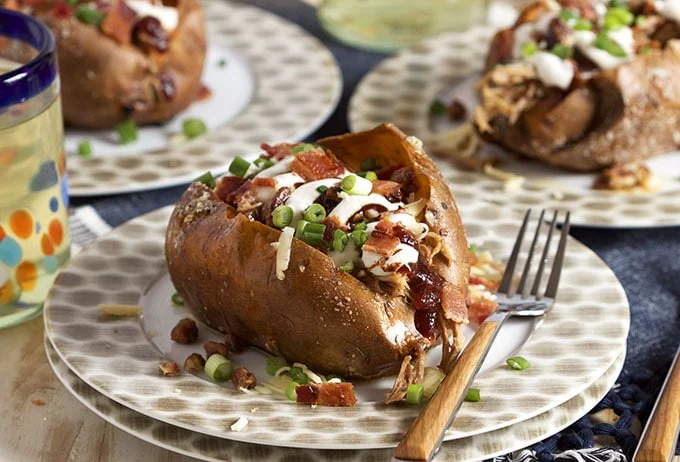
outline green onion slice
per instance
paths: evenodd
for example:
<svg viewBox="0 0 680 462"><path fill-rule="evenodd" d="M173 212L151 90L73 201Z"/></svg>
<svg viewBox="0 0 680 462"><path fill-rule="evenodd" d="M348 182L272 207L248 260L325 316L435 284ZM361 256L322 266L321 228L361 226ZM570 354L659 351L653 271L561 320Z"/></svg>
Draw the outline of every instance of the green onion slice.
<svg viewBox="0 0 680 462"><path fill-rule="evenodd" d="M78 144L78 155L85 158L91 158L92 156L92 148L91 144L89 140L81 140Z"/></svg>
<svg viewBox="0 0 680 462"><path fill-rule="evenodd" d="M368 223L365 221L363 221L356 224L355 224L353 229L355 230L359 229L360 230L366 230L367 228Z"/></svg>
<svg viewBox="0 0 680 462"><path fill-rule="evenodd" d="M207 127L203 120L196 118L188 118L183 121L182 127L182 131L185 137L189 139L193 139L206 133L207 131Z"/></svg>
<svg viewBox="0 0 680 462"><path fill-rule="evenodd" d="M334 251L338 252L342 252L344 251L349 240L349 236L344 232L342 230L336 229L333 234L333 237L331 242L331 246Z"/></svg>
<svg viewBox="0 0 680 462"><path fill-rule="evenodd" d="M272 160L263 158L258 158L252 163L254 163L256 167L260 168L263 170L271 167L276 164Z"/></svg>
<svg viewBox="0 0 680 462"><path fill-rule="evenodd" d="M511 369L518 370L523 370L527 369L531 367L530 362L525 358L521 356L517 356L506 359L506 363Z"/></svg>
<svg viewBox="0 0 680 462"><path fill-rule="evenodd" d="M368 158L363 160L362 160L360 164L360 169L363 171L371 171L376 169L377 163L375 158Z"/></svg>
<svg viewBox="0 0 680 462"><path fill-rule="evenodd" d="M624 49L618 44L604 33L600 33L597 37L593 44L597 48L601 49L616 57L625 58L627 55Z"/></svg>
<svg viewBox="0 0 680 462"><path fill-rule="evenodd" d="M359 176L354 174L350 174L343 178L340 185L342 190L351 195L357 195L366 196L370 194L372 190L373 186L372 182Z"/></svg>
<svg viewBox="0 0 680 462"><path fill-rule="evenodd" d="M469 250L473 253L477 254L479 251L479 250L478 246L474 244L470 244L469 246Z"/></svg>
<svg viewBox="0 0 680 462"><path fill-rule="evenodd" d="M291 368L288 372L292 380L298 384L303 385L309 383L309 376L305 373L301 367L296 366Z"/></svg>
<svg viewBox="0 0 680 462"><path fill-rule="evenodd" d="M567 9L563 9L559 14L559 18L565 21L571 20L572 19L576 19L578 16L578 14L572 11Z"/></svg>
<svg viewBox="0 0 680 462"><path fill-rule="evenodd" d="M362 175L363 177L364 178L370 181L376 181L378 178L377 174L375 172L371 171L367 171Z"/></svg>
<svg viewBox="0 0 680 462"><path fill-rule="evenodd" d="M333 379L338 379L342 382L345 382L344 378L338 375L334 374L330 374L326 375L327 382Z"/></svg>
<svg viewBox="0 0 680 462"><path fill-rule="evenodd" d="M469 388L465 397L465 401L470 402L478 402L482 399L481 398L480 390L476 388Z"/></svg>
<svg viewBox="0 0 680 462"><path fill-rule="evenodd" d="M235 156L229 167L229 172L236 176L240 178L244 178L248 171L251 163L244 159L240 156Z"/></svg>
<svg viewBox="0 0 680 462"><path fill-rule="evenodd" d="M292 150L293 154L298 154L304 152L310 151L316 148L317 146L313 144L306 143L294 147Z"/></svg>
<svg viewBox="0 0 680 462"><path fill-rule="evenodd" d="M551 49L552 53L556 55L562 59L568 59L572 57L574 53L574 52L573 48L569 47L566 46L558 43Z"/></svg>
<svg viewBox="0 0 680 462"><path fill-rule="evenodd" d="M287 386L287 387L285 391L285 394L288 399L292 401L296 401L297 399L296 388L301 385L299 384L294 381Z"/></svg>
<svg viewBox="0 0 680 462"><path fill-rule="evenodd" d="M521 47L520 52L523 58L528 58L534 55L538 51L538 47L536 43L532 41L531 41L524 43Z"/></svg>
<svg viewBox="0 0 680 462"><path fill-rule="evenodd" d="M423 402L423 397L424 389L423 385L419 384L410 384L407 389L406 400L408 404L418 405Z"/></svg>
<svg viewBox="0 0 680 462"><path fill-rule="evenodd" d="M323 185L316 188L317 192L323 194L330 189L326 186Z"/></svg>
<svg viewBox="0 0 680 462"><path fill-rule="evenodd" d="M651 53L653 50L654 49L650 46L646 45L644 46L642 46L639 51L639 54L643 55Z"/></svg>
<svg viewBox="0 0 680 462"><path fill-rule="evenodd" d="M368 234L365 230L361 229L354 229L350 235L351 238L358 247L362 247L364 245L368 238Z"/></svg>
<svg viewBox="0 0 680 462"><path fill-rule="evenodd" d="M274 376L276 372L283 367L287 366L287 360L282 357L277 357L271 356L266 359L265 364L265 368L267 375Z"/></svg>
<svg viewBox="0 0 680 462"><path fill-rule="evenodd" d="M284 205L280 205L273 210L272 215L272 222L275 227L281 229L287 226L292 222L294 215L293 209L289 206Z"/></svg>
<svg viewBox="0 0 680 462"><path fill-rule="evenodd" d="M585 31L592 30L593 28L593 24L590 20L583 18L579 18L574 25L574 30L579 31Z"/></svg>
<svg viewBox="0 0 680 462"><path fill-rule="evenodd" d="M184 306L184 301L180 295L176 292L171 296L171 300L173 304L180 306Z"/></svg>
<svg viewBox="0 0 680 462"><path fill-rule="evenodd" d="M617 19L623 26L631 25L635 20L635 15L628 10L627 8L618 6L620 7L612 7L608 9L605 15L605 23L607 17L613 17Z"/></svg>
<svg viewBox="0 0 680 462"><path fill-rule="evenodd" d="M116 129L118 136L120 144L127 144L133 142L137 140L137 127L134 121L128 119L117 124Z"/></svg>
<svg viewBox="0 0 680 462"><path fill-rule="evenodd" d="M193 182L197 182L201 183L210 188L215 188L216 184L216 183L215 179L210 171L208 171L200 176L193 180Z"/></svg>
<svg viewBox="0 0 680 462"><path fill-rule="evenodd" d="M83 3L76 7L75 15L77 19L86 24L98 26L102 24L105 14L99 11L91 6L87 4Z"/></svg>
<svg viewBox="0 0 680 462"><path fill-rule="evenodd" d="M353 261L348 261L348 262L340 266L339 269L345 272L351 273L354 269L355 267Z"/></svg>
<svg viewBox="0 0 680 462"><path fill-rule="evenodd" d="M204 367L205 373L213 380L220 382L226 381L230 378L233 371L233 365L230 360L219 354L215 353L209 357Z"/></svg>
<svg viewBox="0 0 680 462"><path fill-rule="evenodd" d="M447 110L446 104L441 100L439 99L434 99L430 106L430 114L434 116L436 116L443 115Z"/></svg>
<svg viewBox="0 0 680 462"><path fill-rule="evenodd" d="M311 204L304 213L303 218L308 221L314 223L319 223L323 222L326 217L326 212L324 208L321 204Z"/></svg>
<svg viewBox="0 0 680 462"><path fill-rule="evenodd" d="M304 232L301 239L304 242L314 247L317 247L321 245L323 241L323 233L308 232Z"/></svg>

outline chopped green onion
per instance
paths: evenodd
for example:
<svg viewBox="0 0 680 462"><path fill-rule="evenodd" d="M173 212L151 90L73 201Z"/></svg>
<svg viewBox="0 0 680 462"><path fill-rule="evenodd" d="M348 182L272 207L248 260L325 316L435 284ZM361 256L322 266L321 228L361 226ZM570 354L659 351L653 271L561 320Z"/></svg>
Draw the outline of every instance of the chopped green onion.
<svg viewBox="0 0 680 462"><path fill-rule="evenodd" d="M127 144L133 142L137 140L137 129L136 125L133 121L128 119L117 124L116 129L119 139L119 144Z"/></svg>
<svg viewBox="0 0 680 462"><path fill-rule="evenodd" d="M197 182L201 183L210 188L215 188L216 184L216 183L215 179L210 171L208 171L200 176L193 180L193 182Z"/></svg>
<svg viewBox="0 0 680 462"><path fill-rule="evenodd" d="M579 31L583 31L592 30L593 28L593 24L590 20L583 18L579 18L574 25L574 30Z"/></svg>
<svg viewBox="0 0 680 462"><path fill-rule="evenodd" d="M180 306L184 306L184 301L180 295L176 292L171 296L171 300L173 304Z"/></svg>
<svg viewBox="0 0 680 462"><path fill-rule="evenodd" d="M292 401L296 401L297 399L296 388L301 385L293 381L287 387L285 391L285 394L288 399Z"/></svg>
<svg viewBox="0 0 680 462"><path fill-rule="evenodd" d="M464 400L468 402L478 402L482 399L481 398L480 390L476 388L470 388L468 390Z"/></svg>
<svg viewBox="0 0 680 462"><path fill-rule="evenodd" d="M309 376L305 373L301 367L296 366L291 368L288 372L292 380L302 385L309 383Z"/></svg>
<svg viewBox="0 0 680 462"><path fill-rule="evenodd" d="M226 66L227 62L228 61L224 58L222 58L218 60L217 65L218 67L222 68Z"/></svg>
<svg viewBox="0 0 680 462"><path fill-rule="evenodd" d="M272 161L273 160L263 158L259 158L254 161L255 166L264 170L271 167L276 164Z"/></svg>
<svg viewBox="0 0 680 462"><path fill-rule="evenodd" d="M362 176L366 179L370 181L376 181L378 178L377 174L375 172L371 171L366 171Z"/></svg>
<svg viewBox="0 0 680 462"><path fill-rule="evenodd" d="M85 158L91 158L92 156L92 148L91 144L89 140L81 140L78 144L78 155Z"/></svg>
<svg viewBox="0 0 680 462"><path fill-rule="evenodd" d="M327 382L333 379L338 379L342 382L345 382L344 378L338 375L334 374L330 374L326 375Z"/></svg>
<svg viewBox="0 0 680 462"><path fill-rule="evenodd" d="M196 118L188 118L183 121L182 127L182 131L185 137L189 139L192 139L202 135L207 132L207 127L205 123L200 119Z"/></svg>
<svg viewBox="0 0 680 462"><path fill-rule="evenodd" d="M284 357L280 357L271 356L266 359L265 363L265 367L266 373L270 376L274 376L276 372L283 367L287 366L287 361Z"/></svg>
<svg viewBox="0 0 680 462"><path fill-rule="evenodd" d="M342 190L351 195L357 195L366 196L370 194L372 190L373 186L372 182L359 176L354 174L350 174L343 178L340 185Z"/></svg>
<svg viewBox="0 0 680 462"><path fill-rule="evenodd" d="M355 224L353 229L366 230L367 228L368 223L365 221L363 221Z"/></svg>
<svg viewBox="0 0 680 462"><path fill-rule="evenodd" d="M532 56L538 51L538 47L536 43L532 41L531 41L524 43L521 47L521 51L520 49L521 54L524 58L528 58Z"/></svg>
<svg viewBox="0 0 680 462"><path fill-rule="evenodd" d="M377 165L376 159L374 158L369 158L362 160L360 164L360 169L363 171L368 171L375 170Z"/></svg>
<svg viewBox="0 0 680 462"><path fill-rule="evenodd" d="M329 188L327 186L323 186L323 185L316 188L317 192L321 193L322 194L326 192Z"/></svg>
<svg viewBox="0 0 680 462"><path fill-rule="evenodd" d="M354 264L352 261L348 261L348 262L340 266L339 269L345 272L351 273L354 269Z"/></svg>
<svg viewBox="0 0 680 462"><path fill-rule="evenodd" d="M91 6L87 4L81 4L76 7L75 14L78 20L86 24L98 26L102 24L105 14L99 11Z"/></svg>
<svg viewBox="0 0 680 462"><path fill-rule="evenodd" d="M570 10L564 9L559 13L559 18L565 21L571 20L572 19L576 19L578 16L578 14Z"/></svg>
<svg viewBox="0 0 680 462"><path fill-rule="evenodd" d="M66 0L66 3L70 5L74 5L78 4L79 0Z"/></svg>
<svg viewBox="0 0 680 462"><path fill-rule="evenodd" d="M321 204L311 204L304 213L303 218L308 221L314 223L319 223L323 222L326 217L326 211Z"/></svg>
<svg viewBox="0 0 680 462"><path fill-rule="evenodd" d="M607 10L605 17L605 24L607 17L613 17L617 19L622 25L627 26L632 24L635 19L635 15L628 10L627 8L623 7L612 7Z"/></svg>
<svg viewBox="0 0 680 462"><path fill-rule="evenodd" d="M233 365L230 360L219 354L215 353L210 356L204 366L205 373L213 380L220 382L226 381L230 378L233 371Z"/></svg>
<svg viewBox="0 0 680 462"><path fill-rule="evenodd" d="M240 178L244 178L248 171L251 163L247 161L241 157L237 155L230 164L229 168L229 172L236 176Z"/></svg>
<svg viewBox="0 0 680 462"><path fill-rule="evenodd" d="M616 57L623 58L627 56L625 50L618 44L604 33L600 33L597 37L593 44L597 48L601 49Z"/></svg>
<svg viewBox="0 0 680 462"><path fill-rule="evenodd" d="M301 238L301 240L311 246L316 247L320 246L323 241L323 233L308 232L304 232Z"/></svg>
<svg viewBox="0 0 680 462"><path fill-rule="evenodd" d="M568 59L572 57L574 52L573 48L569 47L566 46L558 43L552 48L551 52L559 57L563 59Z"/></svg>
<svg viewBox="0 0 680 462"><path fill-rule="evenodd" d="M331 246L334 251L339 252L343 252L349 240L349 236L344 232L342 230L336 229L333 234L333 237L331 242Z"/></svg>
<svg viewBox="0 0 680 462"><path fill-rule="evenodd" d="M368 238L368 234L365 230L361 229L355 229L351 232L350 236L356 245L360 248L364 245Z"/></svg>
<svg viewBox="0 0 680 462"><path fill-rule="evenodd" d="M643 55L651 53L653 50L653 48L651 46L647 45L643 46L642 46L639 51L639 54Z"/></svg>
<svg viewBox="0 0 680 462"><path fill-rule="evenodd" d="M312 223L306 220L301 220L297 222L296 228L295 237L302 239L302 237L305 232L319 234L323 234L325 231L325 225L318 223Z"/></svg>
<svg viewBox="0 0 680 462"><path fill-rule="evenodd" d="M294 215L293 209L289 206L284 205L280 205L273 210L272 215L272 222L275 227L281 229L287 226L292 222Z"/></svg>
<svg viewBox="0 0 680 462"><path fill-rule="evenodd" d="M407 389L406 400L408 404L418 405L422 403L423 399L424 387L420 384L410 384Z"/></svg>
<svg viewBox="0 0 680 462"><path fill-rule="evenodd" d="M627 7L627 0L611 0L609 3L609 7Z"/></svg>
<svg viewBox="0 0 680 462"><path fill-rule="evenodd" d="M520 370L528 369L531 366L528 360L521 356L516 356L506 360L506 363L511 369Z"/></svg>
<svg viewBox="0 0 680 462"><path fill-rule="evenodd" d="M469 250L473 253L475 253L475 254L479 252L479 250L478 246L474 244L470 244L469 246Z"/></svg>
<svg viewBox="0 0 680 462"><path fill-rule="evenodd" d="M315 149L317 146L313 144L306 143L294 147L292 150L292 154L296 154L309 151Z"/></svg>
<svg viewBox="0 0 680 462"><path fill-rule="evenodd" d="M622 23L621 22L617 17L613 16L605 15L604 19L603 24L604 29L608 31L617 30L622 28L626 25Z"/></svg>
<svg viewBox="0 0 680 462"><path fill-rule="evenodd" d="M441 100L439 99L434 99L430 106L430 114L436 116L442 115L447 112L447 107L445 103Z"/></svg>
<svg viewBox="0 0 680 462"><path fill-rule="evenodd" d="M638 26L642 25L646 20L648 18L644 15L638 15L635 20L635 25Z"/></svg>

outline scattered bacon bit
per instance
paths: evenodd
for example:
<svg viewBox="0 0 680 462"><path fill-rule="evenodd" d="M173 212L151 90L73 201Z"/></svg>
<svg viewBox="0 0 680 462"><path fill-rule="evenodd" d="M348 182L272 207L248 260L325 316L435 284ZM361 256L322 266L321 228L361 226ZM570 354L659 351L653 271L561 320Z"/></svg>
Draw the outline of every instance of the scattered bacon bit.
<svg viewBox="0 0 680 462"><path fill-rule="evenodd" d="M174 362L171 361L167 362L163 362L158 365L163 375L169 377L173 377L177 375L180 371L179 366Z"/></svg>
<svg viewBox="0 0 680 462"><path fill-rule="evenodd" d="M303 385L296 388L297 402L301 404L340 407L350 407L355 405L357 401L355 395L353 385L347 382L333 383L313 384Z"/></svg>
<svg viewBox="0 0 680 462"><path fill-rule="evenodd" d="M242 183L239 187L226 197L225 202L235 206L244 195L252 188L253 184L251 180L247 180Z"/></svg>
<svg viewBox="0 0 680 462"><path fill-rule="evenodd" d="M204 349L208 358L214 354L220 354L226 358L230 356L229 346L223 343L216 342L210 341L204 342Z"/></svg>
<svg viewBox="0 0 680 462"><path fill-rule="evenodd" d="M266 177L260 178L262 177L257 177L252 180L253 185L259 187L271 188L275 188L277 184L276 180L274 178Z"/></svg>
<svg viewBox="0 0 680 462"><path fill-rule="evenodd" d="M465 300L464 294L461 288L445 281L441 293L441 305L445 317L457 323L464 323L468 318L468 309Z"/></svg>
<svg viewBox="0 0 680 462"><path fill-rule="evenodd" d="M246 180L233 176L224 176L219 178L215 188L215 192L219 199L226 202L229 196L237 190L244 184Z"/></svg>
<svg viewBox="0 0 680 462"><path fill-rule="evenodd" d="M194 342L197 340L199 333L198 328L194 320L188 318L184 318L178 322L176 326L172 328L171 335L171 339L176 342L182 344L189 344Z"/></svg>
<svg viewBox="0 0 680 462"><path fill-rule="evenodd" d="M3 5L4 8L12 10L17 11L20 9L20 5L18 0L6 0Z"/></svg>
<svg viewBox="0 0 680 462"><path fill-rule="evenodd" d="M257 381L255 375L246 368L242 367L233 370L231 380L237 390L244 388L247 389L253 389L257 385Z"/></svg>
<svg viewBox="0 0 680 462"><path fill-rule="evenodd" d="M196 101L201 101L206 100L212 97L212 91L209 87L204 84L201 84L201 86L196 97Z"/></svg>
<svg viewBox="0 0 680 462"><path fill-rule="evenodd" d="M71 6L60 0L60 1L56 2L53 7L52 12L55 18L63 19L67 19L72 17L74 12L73 8Z"/></svg>
<svg viewBox="0 0 680 462"><path fill-rule="evenodd" d="M239 353L243 351L248 345L235 335L232 333L228 333L225 335L225 339L224 343L228 346L230 351L234 353Z"/></svg>
<svg viewBox="0 0 680 462"><path fill-rule="evenodd" d="M400 242L399 238L387 234L378 229L379 223L376 227L374 231L368 238L362 249L365 252L372 252L380 255L387 256L391 255Z"/></svg>
<svg viewBox="0 0 680 462"><path fill-rule="evenodd" d="M483 298L472 302L468 308L469 318L471 322L476 324L480 324L490 315L495 311L498 305L497 302Z"/></svg>
<svg viewBox="0 0 680 462"><path fill-rule="evenodd" d="M292 150L295 146L295 144L286 143L282 143L272 146L266 143L262 143L260 147L265 151L264 157L269 159L273 158L277 160L280 160L284 158L293 154Z"/></svg>
<svg viewBox="0 0 680 462"><path fill-rule="evenodd" d="M463 121L467 115L467 110L465 106L460 100L454 99L449 104L447 107L447 114L450 121L457 122Z"/></svg>
<svg viewBox="0 0 680 462"><path fill-rule="evenodd" d="M402 197L408 197L410 193L414 192L416 190L415 177L416 179L415 172L412 167L405 167L397 169L390 174L389 180L399 183L401 186Z"/></svg>
<svg viewBox="0 0 680 462"><path fill-rule="evenodd" d="M341 176L345 171L344 166L333 157L329 155L321 148L315 148L315 149L297 154L291 166L291 171L301 176L306 182Z"/></svg>
<svg viewBox="0 0 680 462"><path fill-rule="evenodd" d="M39 406L44 406L45 404L45 402L39 399L32 399L31 401L34 405Z"/></svg>
<svg viewBox="0 0 680 462"><path fill-rule="evenodd" d="M205 359L201 355L197 353L193 353L188 356L185 360L183 368L187 371L194 372L202 372L204 368L205 363Z"/></svg>
<svg viewBox="0 0 680 462"><path fill-rule="evenodd" d="M487 289L493 293L498 287L500 283L499 282L495 282L482 278L471 276L469 279L469 285L483 285ZM471 266L475 266L472 263Z"/></svg>
<svg viewBox="0 0 680 462"><path fill-rule="evenodd" d="M402 197L401 190L401 186L398 182L386 180L374 180L373 183L372 193L380 194L385 197L389 200L397 201L401 201Z"/></svg>
<svg viewBox="0 0 680 462"><path fill-rule="evenodd" d="M135 19L136 15L134 11L128 7L124 0L116 0L106 15L101 25L101 30L107 35L123 46L130 43L132 38L132 31L135 24Z"/></svg>

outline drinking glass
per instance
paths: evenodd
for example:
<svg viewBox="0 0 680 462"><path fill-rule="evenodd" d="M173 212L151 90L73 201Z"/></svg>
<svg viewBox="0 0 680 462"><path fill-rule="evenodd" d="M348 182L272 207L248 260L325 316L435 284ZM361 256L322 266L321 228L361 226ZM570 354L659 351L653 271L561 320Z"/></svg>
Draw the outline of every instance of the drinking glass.
<svg viewBox="0 0 680 462"><path fill-rule="evenodd" d="M488 0L324 0L317 10L319 21L326 31L340 41L352 46L373 51L391 52L403 47L410 46L426 38L446 31L461 30L486 20Z"/></svg>
<svg viewBox="0 0 680 462"><path fill-rule="evenodd" d="M63 128L54 37L46 27L31 17L14 11L0 8L0 328L15 325L39 315L46 295L58 270L70 257L70 243L67 216L68 199L63 140Z"/></svg>

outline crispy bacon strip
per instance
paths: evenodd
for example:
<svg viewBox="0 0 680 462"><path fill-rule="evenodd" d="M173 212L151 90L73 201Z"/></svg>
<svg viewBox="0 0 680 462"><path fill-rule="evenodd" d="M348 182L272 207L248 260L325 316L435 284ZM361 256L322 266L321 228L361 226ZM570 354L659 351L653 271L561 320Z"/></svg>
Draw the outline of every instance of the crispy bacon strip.
<svg viewBox="0 0 680 462"><path fill-rule="evenodd" d="M260 146L265 152L264 158L280 160L288 156L293 154L292 150L295 146L295 144L286 143L282 143L272 146L266 143L262 143Z"/></svg>
<svg viewBox="0 0 680 462"><path fill-rule="evenodd" d="M236 191L243 186L246 181L240 178L233 176L224 176L218 179L215 191L216 194L222 201L227 202L228 198Z"/></svg>
<svg viewBox="0 0 680 462"><path fill-rule="evenodd" d="M325 152L321 148L318 148L297 154L291 166L291 171L301 176L306 182L342 176L345 171L344 166L333 157Z"/></svg>
<svg viewBox="0 0 680 462"><path fill-rule="evenodd" d="M340 383L330 383L314 384L312 383L296 387L297 403L311 405L317 405L337 407L350 407L355 405L357 401L355 395L353 385L348 382L342 382Z"/></svg>
<svg viewBox="0 0 680 462"><path fill-rule="evenodd" d="M127 6L124 0L116 0L105 16L101 26L102 31L121 45L127 45L131 42L133 29L135 24L135 12Z"/></svg>
<svg viewBox="0 0 680 462"><path fill-rule="evenodd" d="M445 317L450 320L456 323L463 324L468 320L468 311L465 302L459 302L465 299L460 288L448 282L445 282L442 290L441 299L442 310Z"/></svg>
<svg viewBox="0 0 680 462"><path fill-rule="evenodd" d="M386 256L390 256L399 244L401 242L397 237L391 236L379 230L378 228L381 224L378 224L375 230L368 238L362 249L365 252L371 252Z"/></svg>
<svg viewBox="0 0 680 462"><path fill-rule="evenodd" d="M373 182L372 194L373 193L379 194L389 199L398 200L402 199L401 190L401 185L397 182L385 180L377 180Z"/></svg>

